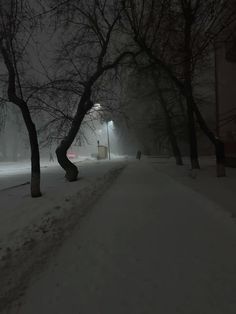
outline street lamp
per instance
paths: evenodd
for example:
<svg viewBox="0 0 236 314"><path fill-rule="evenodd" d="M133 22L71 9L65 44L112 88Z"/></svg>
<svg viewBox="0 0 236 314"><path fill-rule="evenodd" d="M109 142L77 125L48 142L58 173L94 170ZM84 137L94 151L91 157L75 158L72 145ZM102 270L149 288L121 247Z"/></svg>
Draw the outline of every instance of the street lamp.
<svg viewBox="0 0 236 314"><path fill-rule="evenodd" d="M107 124L107 137L108 149L108 153L109 161L111 158L110 149L110 145L109 130L109 124L110 122L112 126L113 125L113 121L111 120L112 121L107 121L106 126Z"/></svg>
<svg viewBox="0 0 236 314"><path fill-rule="evenodd" d="M107 135L107 140L108 156L109 160L111 159L110 144L109 129L109 122L112 126L113 125L113 121L111 119L110 121L106 121ZM96 112L100 111L102 107L100 103L95 103L94 106L95 112ZM97 141L98 146L99 148L99 141Z"/></svg>

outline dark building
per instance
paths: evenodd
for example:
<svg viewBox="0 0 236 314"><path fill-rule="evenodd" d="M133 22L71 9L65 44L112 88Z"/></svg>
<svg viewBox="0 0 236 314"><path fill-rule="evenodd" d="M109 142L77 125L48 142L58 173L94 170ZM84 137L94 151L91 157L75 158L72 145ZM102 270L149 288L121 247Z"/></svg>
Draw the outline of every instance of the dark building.
<svg viewBox="0 0 236 314"><path fill-rule="evenodd" d="M236 26L234 22L227 29L219 40L215 43L216 88L216 127L218 136L222 139L225 144L226 161L229 165L236 166Z"/></svg>

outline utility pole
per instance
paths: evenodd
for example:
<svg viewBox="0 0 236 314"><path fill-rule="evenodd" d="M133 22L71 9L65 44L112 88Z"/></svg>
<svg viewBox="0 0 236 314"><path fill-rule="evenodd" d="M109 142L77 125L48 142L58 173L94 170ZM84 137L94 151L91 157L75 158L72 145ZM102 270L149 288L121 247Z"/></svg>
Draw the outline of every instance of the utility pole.
<svg viewBox="0 0 236 314"><path fill-rule="evenodd" d="M109 161L111 159L110 152L110 146L109 131L109 120L107 123L107 136L108 150L108 155Z"/></svg>
<svg viewBox="0 0 236 314"><path fill-rule="evenodd" d="M215 41L214 46L215 70L215 96L216 114L216 135L219 139L220 135L219 116L219 89L218 91L219 85L218 67L217 53L218 47L216 42Z"/></svg>

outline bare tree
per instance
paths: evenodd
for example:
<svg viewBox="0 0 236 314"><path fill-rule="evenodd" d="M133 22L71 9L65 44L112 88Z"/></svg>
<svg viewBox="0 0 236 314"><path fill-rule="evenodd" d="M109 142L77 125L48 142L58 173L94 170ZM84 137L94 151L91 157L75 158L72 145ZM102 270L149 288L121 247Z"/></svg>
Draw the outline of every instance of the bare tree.
<svg viewBox="0 0 236 314"><path fill-rule="evenodd" d="M167 85L164 89L161 85L160 80L160 75L157 77L154 72L154 79L156 83L157 94L159 99L159 103L161 106L164 113L166 129L168 135L169 141L171 145L173 154L175 158L177 166L178 165L183 165L183 162L181 152L178 143L175 126L173 124L173 119L172 119L170 110L168 108L168 99L166 95L167 93L169 97L172 92L173 91L168 88L168 84L165 85Z"/></svg>
<svg viewBox="0 0 236 314"><path fill-rule="evenodd" d="M31 10L32 10L27 0L13 0L9 1L1 2L0 9L0 19L1 23L0 30L0 51L7 73L7 100L15 104L20 110L28 132L31 151L31 197L37 197L41 196L40 187L40 160L37 133L35 125L32 119L28 104L25 98L22 86L23 68L23 58L26 53L26 48L32 35L32 29L34 26L34 21L30 19Z"/></svg>
<svg viewBox="0 0 236 314"><path fill-rule="evenodd" d="M176 64L183 63L183 59L180 61L179 55L174 47L177 41L181 42L179 19L178 16L179 15L175 1L158 1L150 0L145 2L141 0L137 2L132 0L123 1L126 9L127 18L132 32L131 34L134 40L147 56L150 61L157 70L160 68L168 73L170 79L181 84L181 91L186 99L186 103L188 116L188 129L190 149L190 156L192 168L199 168L198 157L197 139L196 134L193 110L191 110L190 101L189 89L185 86L182 78L179 78L182 74L179 66L173 66L172 63Z"/></svg>
<svg viewBox="0 0 236 314"><path fill-rule="evenodd" d="M87 1L71 1L60 8L60 12L56 14L57 20L59 15L62 42L56 62L61 65L56 76L71 82L69 85L76 86L77 104L74 115L73 113L70 127L66 135L60 143L56 150L57 158L59 163L66 173L66 178L70 181L76 180L78 175L78 169L67 157L67 151L73 142L77 134L86 115L99 100L96 95L96 89L99 84L106 79L109 80L109 75L110 71L115 70L123 60L134 55L131 49L127 47L124 36L120 31L119 26L123 10L119 0L111 1L99 1L95 0Z"/></svg>
<svg viewBox="0 0 236 314"><path fill-rule="evenodd" d="M235 12L229 11L229 2L220 0L208 2L199 0L195 1L190 0L160 1L149 0L145 2L141 0L140 1L126 0L124 4L130 28L130 33L134 41L145 53L153 65L163 70L174 83L185 100L188 114L190 153L192 168L198 168L198 154L194 114L203 131L210 140L215 145L216 151L216 156L218 168L217 176L225 176L223 165L224 159L223 144L216 136L213 131L209 128L198 107L194 93L194 81L197 67L204 59L211 43L223 30L226 26L231 24L235 18Z"/></svg>
<svg viewBox="0 0 236 314"><path fill-rule="evenodd" d="M0 134L1 132L4 128L6 119L6 105L4 99L0 99Z"/></svg>

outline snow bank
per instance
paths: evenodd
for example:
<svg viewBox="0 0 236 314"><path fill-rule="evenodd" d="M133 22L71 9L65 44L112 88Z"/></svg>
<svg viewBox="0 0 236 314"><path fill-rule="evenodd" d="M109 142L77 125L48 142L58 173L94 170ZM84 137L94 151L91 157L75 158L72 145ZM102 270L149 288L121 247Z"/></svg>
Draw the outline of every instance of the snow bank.
<svg viewBox="0 0 236 314"><path fill-rule="evenodd" d="M60 244L63 240L79 222L80 218L85 214L87 210L96 200L109 186L126 164L122 161L115 161L111 162L79 162L80 176L77 182L69 183L65 181L63 171L57 166L42 169L42 185L43 197L34 199L29 196L29 185L14 187L16 182L22 183L28 180L29 173L25 172L14 176L13 174L1 178L1 186L5 186L11 184L12 188L2 189L0 192L1 201L0 214L0 276L1 280L0 291L0 312L11 301L19 296L20 292L23 287L19 288L19 283L26 282L30 277L30 275L36 265L40 264L51 251Z"/></svg>
<svg viewBox="0 0 236 314"><path fill-rule="evenodd" d="M216 165L214 156L208 156L206 157L200 157L200 163L201 169L192 171L190 167L189 159L184 158L184 166L176 166L173 158L151 158L149 159L154 167L159 171L163 172L178 182L187 186L220 206L222 210L226 211L234 218L236 218L236 208L235 204L236 198L236 168L226 168L226 177L220 178L216 178Z"/></svg>

